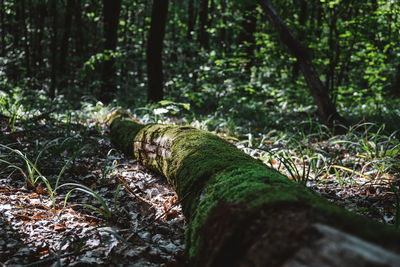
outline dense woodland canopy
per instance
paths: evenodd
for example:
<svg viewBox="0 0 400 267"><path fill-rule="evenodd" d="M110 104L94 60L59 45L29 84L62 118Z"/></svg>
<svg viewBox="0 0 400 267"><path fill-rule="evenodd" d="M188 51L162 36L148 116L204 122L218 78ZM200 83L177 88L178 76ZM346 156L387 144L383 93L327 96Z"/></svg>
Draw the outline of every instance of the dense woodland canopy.
<svg viewBox="0 0 400 267"><path fill-rule="evenodd" d="M22 89L24 95L33 94L44 97L79 100L85 96L94 97L108 104L116 99L131 107L142 105L146 101L157 101L165 99L192 104L194 109L207 112L244 113L247 108L258 114L257 118L268 117L266 106L294 107L298 110L314 109L309 87L301 71L302 58L294 54L290 45L280 37L281 33L270 23L265 3L270 3L290 31L303 47L299 54L307 54L332 103L346 116L390 115L397 103L395 99L400 95L400 51L399 18L400 6L397 1L353 1L349 0L277 1L244 1L209 0L167 1L98 1L68 0L64 1L22 0L18 1L2 1L0 6L1 34L1 80L3 92L12 92L17 87ZM232 103L242 103L238 107L232 108Z"/></svg>
<svg viewBox="0 0 400 267"><path fill-rule="evenodd" d="M400 225L400 2L395 0L234 0L0 0L0 149L0 210L5 213L0 218L0 225L11 225L23 233L23 241L33 252L24 258L18 253L11 258L14 249L2 250L4 234L0 229L0 263L12 264L31 263L37 260L54 263L56 254L65 259L64 263L76 263L75 255L83 255L80 262L86 264L92 259L98 264L156 264L178 262L183 249L184 218L177 204L178 197L152 173L146 172L135 162L130 162L111 146L104 120L109 112L122 106L142 123L189 124L194 127L211 131L295 181L312 188L339 205L385 223L392 224L398 229ZM63 204L70 185L84 196L71 194L68 202L70 224L57 224L57 233L25 232L25 224L36 226L52 217ZM100 225L113 225L115 239L133 243L134 250L101 241L103 248L95 247L99 235L73 232L85 223L88 231ZM18 199L36 199L40 194L40 203L46 203L48 215L37 218L37 204L21 204ZM93 198L97 204L91 209L77 208L70 203L93 204ZM44 235L49 243L37 245ZM126 229L136 229L135 234L127 235ZM97 256L83 254L97 249Z"/></svg>

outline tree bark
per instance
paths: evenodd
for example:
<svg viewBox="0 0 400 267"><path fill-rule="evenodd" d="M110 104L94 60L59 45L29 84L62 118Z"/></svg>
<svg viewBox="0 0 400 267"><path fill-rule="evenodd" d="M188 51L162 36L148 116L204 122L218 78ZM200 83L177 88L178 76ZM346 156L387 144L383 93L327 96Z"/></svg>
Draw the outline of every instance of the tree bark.
<svg viewBox="0 0 400 267"><path fill-rule="evenodd" d="M142 125L134 121L126 112L118 111L111 114L108 119L113 144L126 153L135 157L143 165L164 175L177 192L187 221L186 238L187 266L194 266L379 266L396 266L400 261L400 245L399 240L400 234L388 226L379 224L330 204L327 200L270 168L263 163L242 152L233 145L208 132L185 126L181 127L162 125Z"/></svg>
<svg viewBox="0 0 400 267"><path fill-rule="evenodd" d="M116 73L114 65L115 61L113 57L110 52L115 50L117 45L118 39L118 31L119 17L121 8L122 0L103 0L104 32L105 41L104 48L104 52L107 58L104 61L102 71L102 84L101 93L98 98L105 103L111 102L117 90L116 81Z"/></svg>
<svg viewBox="0 0 400 267"><path fill-rule="evenodd" d="M201 0L200 4L199 23L198 41L200 44L202 48L207 49L209 48L209 33L207 32L208 18L208 10L209 0Z"/></svg>
<svg viewBox="0 0 400 267"><path fill-rule="evenodd" d="M307 49L302 45L298 39L285 24L275 9L270 0L257 0L266 14L269 20L278 33L282 42L287 46L291 53L295 56L299 63L300 70L301 70L315 102L317 106L319 115L323 123L332 128L337 124L348 125L348 122L337 112L336 108L329 97L327 90L324 86L317 73L308 54ZM340 127L335 129L339 132L343 132L344 128Z"/></svg>
<svg viewBox="0 0 400 267"><path fill-rule="evenodd" d="M148 85L148 102L156 102L162 100L164 95L163 90L163 78L162 55L163 40L164 38L166 22L168 7L168 0L154 0L153 3L151 19L151 23L149 35L147 42L146 59L147 63Z"/></svg>
<svg viewBox="0 0 400 267"><path fill-rule="evenodd" d="M187 36L188 40L192 40L192 35L193 33L196 20L196 15L197 15L195 11L194 0L189 0L188 7L188 19L187 23L188 27Z"/></svg>

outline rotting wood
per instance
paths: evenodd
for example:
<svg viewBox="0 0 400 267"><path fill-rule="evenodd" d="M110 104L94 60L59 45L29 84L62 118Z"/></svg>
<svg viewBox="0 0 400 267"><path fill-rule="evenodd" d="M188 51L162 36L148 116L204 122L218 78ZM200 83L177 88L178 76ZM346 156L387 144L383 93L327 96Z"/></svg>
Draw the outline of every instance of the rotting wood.
<svg viewBox="0 0 400 267"><path fill-rule="evenodd" d="M186 230L186 251L189 266L312 266L378 266L399 266L400 234L391 227L377 223L331 204L325 199L239 150L233 145L211 133L186 126L182 127L152 124L142 125L134 120L126 112L118 111L110 114L108 121L111 131L112 142L127 154L132 155L143 165L164 175L173 186L182 202L183 212L188 222Z"/></svg>

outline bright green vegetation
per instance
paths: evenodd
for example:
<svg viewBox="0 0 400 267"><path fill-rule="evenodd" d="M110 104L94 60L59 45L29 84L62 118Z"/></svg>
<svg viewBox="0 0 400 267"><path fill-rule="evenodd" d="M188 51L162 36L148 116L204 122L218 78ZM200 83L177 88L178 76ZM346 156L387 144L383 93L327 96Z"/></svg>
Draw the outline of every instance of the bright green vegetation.
<svg viewBox="0 0 400 267"><path fill-rule="evenodd" d="M111 110L125 108L136 118L131 122L115 120L110 138L124 153L136 155L145 165L164 174L185 201L185 214L194 222L188 231L195 234L210 210L220 198L227 202L237 198L250 203L249 210L271 201L311 199L316 197L302 186L323 190L334 184L343 192L356 188L355 199L363 197L369 200L369 192L381 201L376 205L383 209L374 218L400 227L400 130L400 2L376 0L355 1L333 0L271 1L286 25L306 48L319 78L337 110L350 124L347 134L337 135L321 123L316 106L296 58L282 42L257 1L197 0L169 0L161 53L159 89L163 94L163 100L157 102L149 97L149 69L146 60L153 50L146 51L152 19L153 0L106 0L100 1L78 0L54 1L32 0L0 0L0 175L30 182L32 186L45 185L51 195L53 208L60 193L57 188L72 178L76 160L96 156L97 147L102 144L108 152L107 138L102 135L102 123ZM166 136L160 140L169 159L141 155L137 148L146 148L147 142L157 136ZM94 192L76 184L75 188L95 197L100 204L93 208L106 217L112 217L111 206L95 196ZM105 182L115 166L109 159L109 153L101 153L101 181ZM108 27L109 9L103 7L110 4L121 5L116 15L116 28ZM206 131L215 133L232 142L247 154L237 153L238 149ZM233 184L229 195L223 194L226 184ZM202 241L193 236L191 250ZM278 188L269 199L264 196L272 188ZM136 138L142 146L135 147L131 140ZM371 211L374 205L358 208ZM200 207L198 199L206 193ZM161 151L153 147L156 156ZM301 184L296 185L284 176ZM175 124L188 126L176 128ZM87 150L80 150L88 144Z"/></svg>
<svg viewBox="0 0 400 267"><path fill-rule="evenodd" d="M163 58L164 88L165 100L190 104L196 115L206 116L216 113L222 121L211 123L221 128L240 127L249 129L288 128L291 120L281 118L282 112L307 119L316 110L295 59L280 41L277 33L269 23L260 7L253 1L234 1L216 0L210 1L204 28L206 32L208 47L199 43L203 23L199 17L203 0L170 1L165 31ZM152 7L151 2L143 0L123 0L119 17L118 38L115 51L106 50L100 40L106 34L103 26L103 1L80 1L70 8L57 1L54 7L41 1L30 1L28 5L25 1L3 1L0 6L1 22L0 73L1 94L17 95L21 93L34 105L34 98L48 98L51 90L55 90L55 98L75 108L81 108L82 99L99 98L102 94L102 63L113 59L117 78L114 82L118 87L115 99L124 106L134 108L143 107L146 101L146 44ZM275 7L288 26L310 50L314 65L341 114L352 122L360 122L364 116L367 121L391 121L387 126L393 131L399 123L400 39L400 4L396 1L314 1L275 1ZM229 124L222 127L221 122ZM54 41L56 50L52 49Z"/></svg>
<svg viewBox="0 0 400 267"><path fill-rule="evenodd" d="M85 113L77 112L71 112L63 114L43 113L33 108L26 110L20 104L14 103L12 98L1 99L12 109L4 109L4 114L9 115L2 122L7 121L2 126L5 133L0 139L0 175L1 179L11 178L16 184L23 185L29 190L47 192L51 203L46 203L47 197L40 200L56 214L66 207L68 198L73 191L83 192L92 197L95 201L93 205L81 204L86 208L93 210L106 219L112 219L116 209L120 187L115 188L114 209L98 194L91 188L75 181L75 177L70 175L77 170L77 161L83 162L90 154L98 156L99 164L104 161L102 172L102 179L99 183L107 182L105 178L112 172L113 164L108 161L108 154L103 156L98 143L102 139L101 130L97 124L89 126L89 120L95 120L97 116L102 119L108 110L98 106L93 106L87 102ZM68 204L81 205L77 202ZM89 171L83 168L83 173ZM73 122L80 120L80 124ZM10 112L15 109L15 114Z"/></svg>

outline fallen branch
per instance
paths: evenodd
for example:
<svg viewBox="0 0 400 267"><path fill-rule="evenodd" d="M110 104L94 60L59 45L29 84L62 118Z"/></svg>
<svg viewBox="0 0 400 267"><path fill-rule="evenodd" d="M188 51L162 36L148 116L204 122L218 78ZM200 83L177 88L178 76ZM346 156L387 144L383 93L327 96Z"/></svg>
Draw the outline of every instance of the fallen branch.
<svg viewBox="0 0 400 267"><path fill-rule="evenodd" d="M261 162L242 152L233 145L208 132L189 127L180 127L154 124L150 125L142 125L134 120L125 112L118 111L110 114L108 121L111 131L112 143L126 153L135 157L144 166L163 174L176 191L181 201L184 214L188 222L186 233L186 244L188 264L192 266L323 266L370 266L374 265L399 266L400 234L391 227L377 223L331 204L327 200L265 165Z"/></svg>

